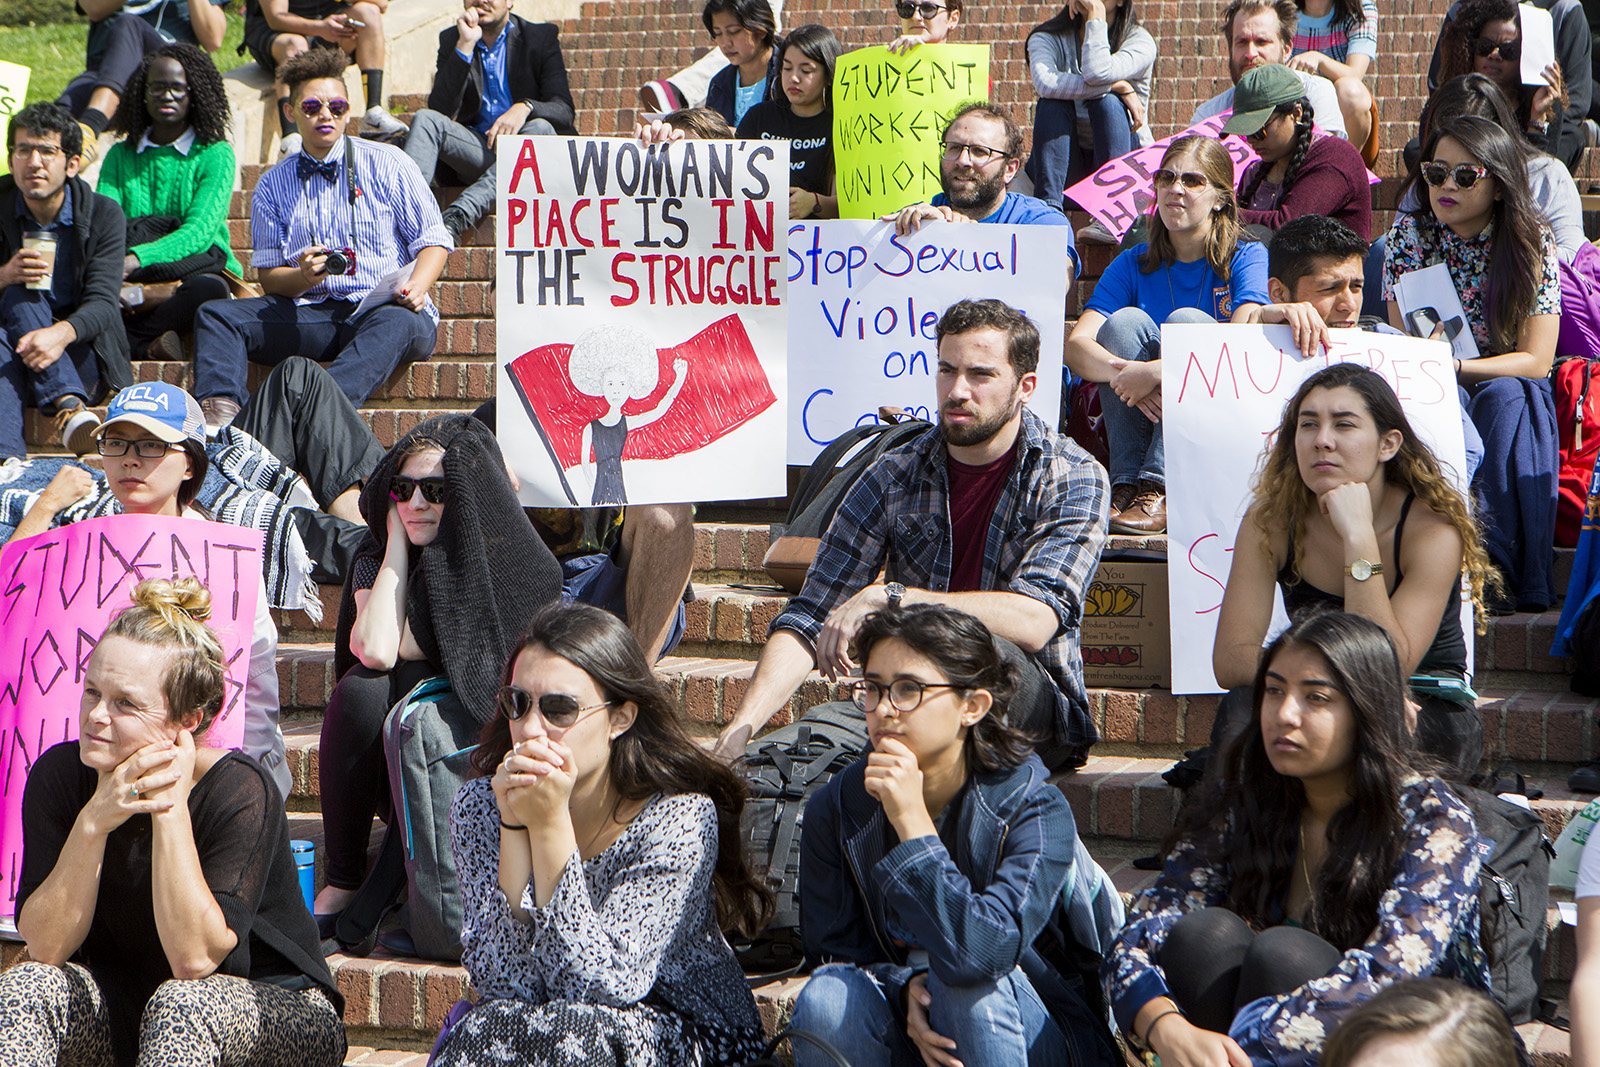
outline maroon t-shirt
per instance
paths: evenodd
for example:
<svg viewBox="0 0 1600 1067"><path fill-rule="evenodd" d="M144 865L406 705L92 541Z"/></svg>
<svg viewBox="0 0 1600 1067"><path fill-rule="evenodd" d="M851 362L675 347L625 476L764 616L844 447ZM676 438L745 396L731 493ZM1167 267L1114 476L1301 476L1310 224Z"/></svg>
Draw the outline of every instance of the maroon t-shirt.
<svg viewBox="0 0 1600 1067"><path fill-rule="evenodd" d="M1016 458L1018 447L1015 443L1002 457L986 465L972 467L947 456L950 493L949 501L953 547L953 558L949 592L980 591L987 535L997 501Z"/></svg>

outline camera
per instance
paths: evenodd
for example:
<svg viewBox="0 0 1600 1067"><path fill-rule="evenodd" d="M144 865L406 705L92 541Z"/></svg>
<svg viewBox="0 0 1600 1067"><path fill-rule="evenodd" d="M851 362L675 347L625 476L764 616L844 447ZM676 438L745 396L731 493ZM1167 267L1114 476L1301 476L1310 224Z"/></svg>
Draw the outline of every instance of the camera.
<svg viewBox="0 0 1600 1067"><path fill-rule="evenodd" d="M356 272L356 253L352 248L346 247L337 249L330 249L326 254L325 269L328 275L348 275Z"/></svg>

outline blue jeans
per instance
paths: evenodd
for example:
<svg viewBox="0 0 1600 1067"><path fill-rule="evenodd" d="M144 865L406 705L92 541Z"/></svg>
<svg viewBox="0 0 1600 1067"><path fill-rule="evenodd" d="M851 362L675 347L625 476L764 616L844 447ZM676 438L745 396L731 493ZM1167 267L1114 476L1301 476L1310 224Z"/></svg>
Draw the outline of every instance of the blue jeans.
<svg viewBox="0 0 1600 1067"><path fill-rule="evenodd" d="M69 344L62 356L40 372L29 369L15 354L15 344L27 333L50 326L56 321L46 291L30 290L19 283L0 292L0 459L26 455L24 412L27 407L38 407L46 416L55 413L55 402L71 396L86 401L100 389L98 362L91 344L82 341Z"/></svg>
<svg viewBox="0 0 1600 1067"><path fill-rule="evenodd" d="M1027 165L1027 173L1034 182L1036 197L1059 206L1065 203L1064 190L1105 164L1133 150L1136 143L1127 109L1115 95L1108 95L1081 101L1042 99L1037 104L1034 131L1034 148ZM1078 133L1078 108L1082 108L1089 118L1092 134L1092 145L1082 145Z"/></svg>
<svg viewBox="0 0 1600 1067"><path fill-rule="evenodd" d="M929 971L927 981L932 1000L928 1021L935 1032L956 1041L955 1055L965 1064L1026 1064L1030 1067L1066 1067L1070 1061L1062 1035L1020 967L991 985L948 987ZM921 1067L921 1057L904 1031L898 1006L890 1004L876 980L865 971L847 964L829 964L817 969L801 991L790 1023L797 1029L814 1033L832 1043L853 1067ZM819 1056L815 1049L799 1041L793 1043L795 1067L832 1067L832 1061Z"/></svg>
<svg viewBox="0 0 1600 1067"><path fill-rule="evenodd" d="M1099 391L1107 436L1112 486L1132 485L1142 480L1165 486L1163 435L1160 425L1149 420L1143 412L1124 403L1107 384L1100 384ZM1100 327L1096 339L1112 355L1129 362L1146 362L1160 359L1160 327L1139 307L1126 307L1112 314ZM1178 308L1166 319L1168 323L1216 323L1214 318L1196 308Z"/></svg>

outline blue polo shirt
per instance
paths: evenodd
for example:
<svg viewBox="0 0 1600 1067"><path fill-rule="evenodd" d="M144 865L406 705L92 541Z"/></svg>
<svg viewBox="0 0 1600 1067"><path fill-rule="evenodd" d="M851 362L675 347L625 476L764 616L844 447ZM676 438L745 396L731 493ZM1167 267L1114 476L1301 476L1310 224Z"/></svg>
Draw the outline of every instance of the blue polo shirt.
<svg viewBox="0 0 1600 1067"><path fill-rule="evenodd" d="M70 182L64 188L64 199L56 219L49 225L41 225L28 209L26 198L19 193L16 200L16 212L23 238L31 232L47 231L54 234L57 240L57 250L49 298L50 306L58 321L71 313L77 307L76 264L79 257L78 236L74 226L73 191Z"/></svg>

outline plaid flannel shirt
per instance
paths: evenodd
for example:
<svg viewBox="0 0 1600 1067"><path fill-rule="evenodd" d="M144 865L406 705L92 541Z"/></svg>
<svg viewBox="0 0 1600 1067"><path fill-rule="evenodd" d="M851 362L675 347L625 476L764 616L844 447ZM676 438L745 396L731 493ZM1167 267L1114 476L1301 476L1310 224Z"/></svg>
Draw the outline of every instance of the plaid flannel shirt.
<svg viewBox="0 0 1600 1067"><path fill-rule="evenodd" d="M998 499L986 539L980 589L1018 593L1048 605L1057 616L1058 629L1035 657L1057 685L1056 743L1088 749L1099 737L1087 704L1080 648L1080 624L1085 593L1094 576L1108 532L1109 485L1105 471L1072 439L1052 433L1033 412L1024 408L1017 458ZM884 572L889 580L929 591L948 592L953 561L946 448L937 427L877 460L846 495L827 530L801 590L773 621L768 632L789 628L814 646L828 614Z"/></svg>

